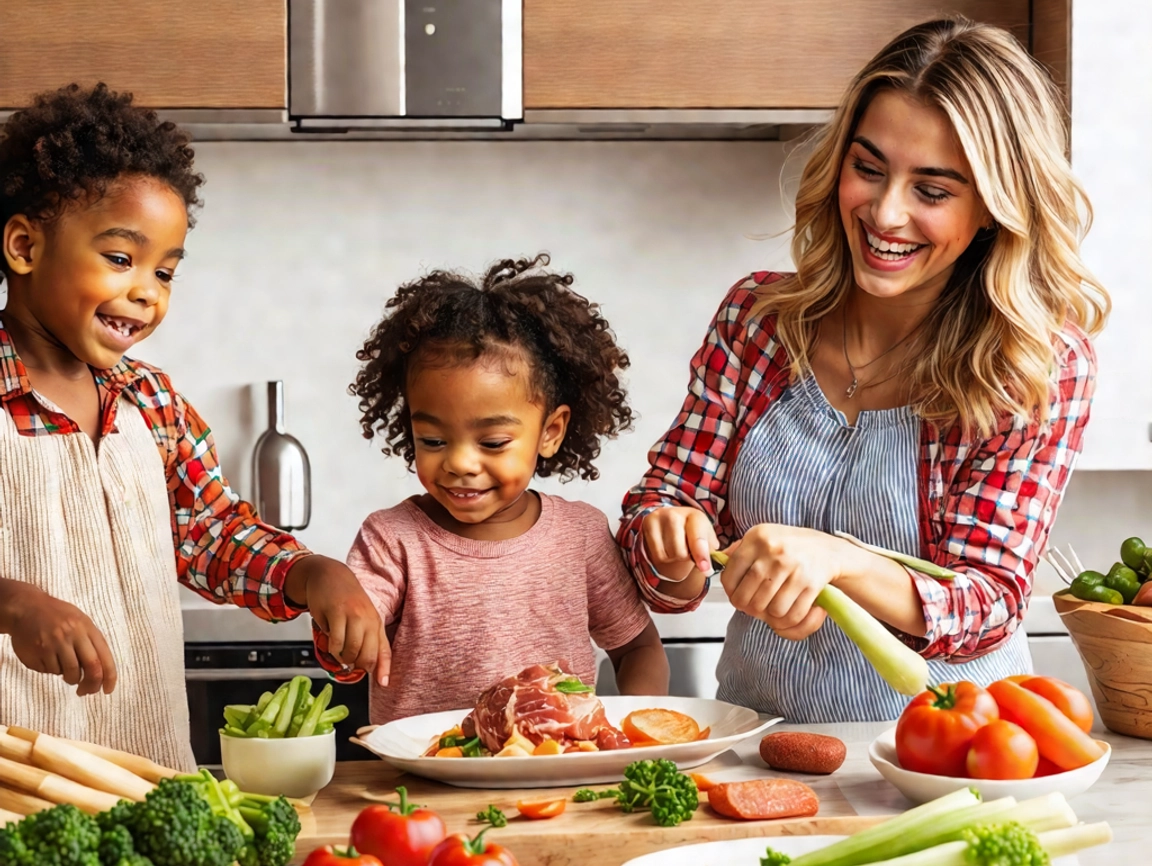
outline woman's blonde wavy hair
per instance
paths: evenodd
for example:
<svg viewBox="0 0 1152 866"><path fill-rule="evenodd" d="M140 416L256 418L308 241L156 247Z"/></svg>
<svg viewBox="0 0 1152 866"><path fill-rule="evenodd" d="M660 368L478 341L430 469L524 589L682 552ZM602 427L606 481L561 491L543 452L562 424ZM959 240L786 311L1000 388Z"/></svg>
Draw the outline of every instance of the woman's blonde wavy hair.
<svg viewBox="0 0 1152 866"><path fill-rule="evenodd" d="M980 232L958 260L953 274L917 337L908 369L914 407L923 419L943 427L959 424L965 433L989 435L1006 413L1047 423L1059 333L1069 321L1092 335L1100 330L1110 309L1109 295L1082 263L1077 248L1091 221L1091 208L1084 191L1072 175L1066 155L1067 131L1059 93L1046 73L1005 30L960 18L927 22L909 29L886 46L855 78L831 121L817 133L798 186L792 252L797 274L763 287L756 311L776 314L776 331L790 357L794 377L807 371L820 320L841 304L854 284L852 260L838 205L838 176L851 136L870 100L881 90L896 90L944 111L973 172L976 191L996 223Z"/></svg>

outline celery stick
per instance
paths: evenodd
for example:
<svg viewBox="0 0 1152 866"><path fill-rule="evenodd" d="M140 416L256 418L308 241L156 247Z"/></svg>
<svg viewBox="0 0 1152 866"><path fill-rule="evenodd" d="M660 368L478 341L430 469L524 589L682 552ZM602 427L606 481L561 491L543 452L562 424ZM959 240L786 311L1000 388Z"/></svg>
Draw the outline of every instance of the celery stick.
<svg viewBox="0 0 1152 866"><path fill-rule="evenodd" d="M917 833L930 833L941 821L952 813L970 808L980 803L979 795L972 788L965 788L912 809L883 823L816 851L801 855L791 860L791 866L853 866L874 862L878 855L882 857L887 846L898 844L902 838Z"/></svg>
<svg viewBox="0 0 1152 866"><path fill-rule="evenodd" d="M904 695L915 696L927 688L929 667L925 659L903 643L880 622L839 589L829 584L817 596L815 604L824 609L850 640L854 642L872 666L893 689ZM711 554L712 560L722 569L728 564L727 554L717 551Z"/></svg>
<svg viewBox="0 0 1152 866"><path fill-rule="evenodd" d="M223 713L227 724L240 728L246 728L245 721L248 717L252 709L250 706L242 705L229 705L224 707Z"/></svg>
<svg viewBox="0 0 1152 866"><path fill-rule="evenodd" d="M256 710L258 715L263 712L273 697L273 692L264 692L256 705Z"/></svg>
<svg viewBox="0 0 1152 866"><path fill-rule="evenodd" d="M275 723L288 692L290 683L285 683L279 687L260 715L257 724L265 722L271 725Z"/></svg>
<svg viewBox="0 0 1152 866"><path fill-rule="evenodd" d="M348 707L344 705L328 708L321 716L319 724L326 724L333 725L343 720L348 717L349 713Z"/></svg>
<svg viewBox="0 0 1152 866"><path fill-rule="evenodd" d="M1037 841L1051 859L1067 856L1087 848L1108 843L1112 838L1111 828L1105 821L1094 824L1078 824L1072 827L1037 834ZM982 866L983 858L973 858L969 851L969 842L961 840L934 846L905 855L877 861L870 861L873 866ZM1012 863L1020 861L1007 859L1002 862ZM792 866L799 861L793 859Z"/></svg>
<svg viewBox="0 0 1152 866"><path fill-rule="evenodd" d="M929 561L867 543L845 532L837 531L833 535L848 541L858 547L899 563L915 571L940 580L953 580L961 575L957 572Z"/></svg>
<svg viewBox="0 0 1152 866"><path fill-rule="evenodd" d="M300 680L307 678L297 677L291 680L288 686L288 690L279 712L272 730L271 735L280 738L286 734L294 714L301 686Z"/></svg>
<svg viewBox="0 0 1152 866"><path fill-rule="evenodd" d="M298 733L301 737L314 735L321 716L331 700L333 689L331 683L326 683L322 689L308 712Z"/></svg>
<svg viewBox="0 0 1152 866"><path fill-rule="evenodd" d="M333 724L321 722L316 727L313 735L324 735L333 731Z"/></svg>
<svg viewBox="0 0 1152 866"><path fill-rule="evenodd" d="M252 736L245 730L229 724L222 728L223 733L229 736L240 738L249 738Z"/></svg>
<svg viewBox="0 0 1152 866"><path fill-rule="evenodd" d="M1078 824L1071 827L1038 833L1038 838L1043 848L1053 859L1069 855L1089 847L1106 844L1112 840L1113 836L1110 826L1106 821L1090 824Z"/></svg>
<svg viewBox="0 0 1152 866"><path fill-rule="evenodd" d="M306 714L302 711L294 715L286 734L287 738L293 738L298 736L300 728L302 725Z"/></svg>

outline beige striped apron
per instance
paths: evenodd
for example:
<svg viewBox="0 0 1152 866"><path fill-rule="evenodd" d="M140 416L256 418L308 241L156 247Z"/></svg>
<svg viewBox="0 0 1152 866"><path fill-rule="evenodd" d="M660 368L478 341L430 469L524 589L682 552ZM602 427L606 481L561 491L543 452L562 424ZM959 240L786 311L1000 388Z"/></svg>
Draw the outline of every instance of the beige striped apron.
<svg viewBox="0 0 1152 866"><path fill-rule="evenodd" d="M0 635L0 724L19 725L61 736L90 741L144 756L174 769L193 770L183 659L183 633L164 463L147 423L137 406L122 396L117 408L117 431L104 437L97 448L86 433L21 436L7 410L0 405L0 577L25 581L77 606L91 618L107 640L117 666L119 680L113 693L79 697L60 677L30 671L14 656L9 635Z"/></svg>

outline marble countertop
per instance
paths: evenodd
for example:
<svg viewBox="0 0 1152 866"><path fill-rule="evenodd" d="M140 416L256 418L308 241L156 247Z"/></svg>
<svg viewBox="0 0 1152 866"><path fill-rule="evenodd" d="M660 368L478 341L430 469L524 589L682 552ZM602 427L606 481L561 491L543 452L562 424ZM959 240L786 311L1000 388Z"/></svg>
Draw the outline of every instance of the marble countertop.
<svg viewBox="0 0 1152 866"><path fill-rule="evenodd" d="M1081 852L1077 856L1081 866L1114 866L1118 863L1137 864L1147 862L1149 841L1152 836L1152 741L1126 737L1101 729L1093 735L1110 743L1114 752L1100 780L1086 792L1070 799L1069 803L1080 820L1086 823L1108 821L1115 837L1110 844ZM810 777L825 783L834 782L859 815L896 814L915 806L879 775L868 759L868 747L878 734L893 726L891 722L811 725L780 724L771 730L800 730L837 736L848 745L848 756L843 766L830 777ZM742 763L730 752L731 768L710 776L722 781L764 776L764 770L758 756L759 737L738 746L735 751Z"/></svg>

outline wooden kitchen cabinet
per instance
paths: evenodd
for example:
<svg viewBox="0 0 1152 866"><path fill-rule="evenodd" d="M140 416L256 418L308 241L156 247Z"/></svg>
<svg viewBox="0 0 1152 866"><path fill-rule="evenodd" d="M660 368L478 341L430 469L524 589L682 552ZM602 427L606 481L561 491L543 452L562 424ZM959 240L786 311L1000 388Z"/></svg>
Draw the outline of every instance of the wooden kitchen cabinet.
<svg viewBox="0 0 1152 866"><path fill-rule="evenodd" d="M115 90L132 91L140 104L161 108L198 109L285 109L287 0L117 0L111 3L88 0L2 0L0 14L0 110L19 108L35 93L72 83L93 84L102 80Z"/></svg>
<svg viewBox="0 0 1152 866"><path fill-rule="evenodd" d="M1070 0L955 0L943 5L916 0L703 0L524 0L524 110L573 109L794 109L834 107L851 76L886 42L909 26L948 11L1007 28L1029 46L1036 35L1041 58L1061 81L1066 81Z"/></svg>

